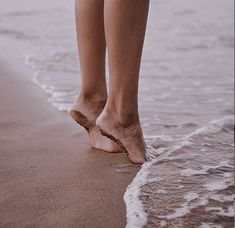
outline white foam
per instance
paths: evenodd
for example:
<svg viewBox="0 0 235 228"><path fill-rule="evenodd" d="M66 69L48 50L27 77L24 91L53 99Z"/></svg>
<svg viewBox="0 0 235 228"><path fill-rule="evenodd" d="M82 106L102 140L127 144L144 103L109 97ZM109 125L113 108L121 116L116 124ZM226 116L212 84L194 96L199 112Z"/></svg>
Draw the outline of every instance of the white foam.
<svg viewBox="0 0 235 228"><path fill-rule="evenodd" d="M145 140L147 140L151 141L150 143L151 145L156 143L157 141L157 143L162 142L172 142L176 140L172 138L172 136L166 134L156 135L153 134L149 135L145 134L144 136ZM142 126L146 126L146 122L145 125ZM151 127L151 124L150 125Z"/></svg>
<svg viewBox="0 0 235 228"><path fill-rule="evenodd" d="M160 226L163 227L167 227L167 221L163 220L160 222Z"/></svg>
<svg viewBox="0 0 235 228"><path fill-rule="evenodd" d="M183 138L179 145L173 146L169 148L163 148L155 149L148 145L147 155L148 161L144 164L139 172L128 187L124 196L125 201L127 209L127 228L140 228L144 226L147 222L147 214L144 209L143 205L139 197L142 186L148 182L147 177L148 179L149 170L153 164L157 162L165 159L169 159L169 155L185 146L186 145L190 145L190 139L199 134L218 133L223 127L226 124L233 122L233 116L226 116L226 117L216 120L211 121L208 125L203 126L189 134ZM169 219L181 217L189 213L192 209L202 205L207 205L210 196L207 196L197 199L199 197L197 193L188 193L190 194L185 196L186 202L172 214L158 217L164 219ZM199 172L205 174L209 169L213 168L214 169L223 166L228 166L228 161L223 161L217 166L204 166L202 171L197 171L192 169L184 170L181 174L185 175L189 171L191 175L197 175ZM226 182L213 182L203 186L212 190L223 189L227 188ZM191 202L196 199L197 202ZM153 180L153 182L157 180Z"/></svg>
<svg viewBox="0 0 235 228"><path fill-rule="evenodd" d="M210 223L203 223L198 227L201 228L223 228L223 226L221 225Z"/></svg>
<svg viewBox="0 0 235 228"><path fill-rule="evenodd" d="M229 161L227 160L223 160L225 161L221 161L218 165L214 166L206 166L204 165L201 170L197 170L190 168L184 169L180 171L180 175L182 176L186 176L188 177L196 175L204 175L208 174L208 171L214 169L212 170L217 169L221 167L226 167L233 168L233 166L229 165ZM231 175L227 175L225 176L231 177Z"/></svg>
<svg viewBox="0 0 235 228"><path fill-rule="evenodd" d="M214 191L223 190L227 188L228 186L226 183L226 181L215 181L213 182L208 183L204 185L203 186L209 191Z"/></svg>
<svg viewBox="0 0 235 228"><path fill-rule="evenodd" d="M154 177L156 178L148 178L147 183L155 183L160 181L163 180L163 179L159 177Z"/></svg>
<svg viewBox="0 0 235 228"><path fill-rule="evenodd" d="M208 212L213 212L218 215L228 217L234 217L235 215L234 208L235 207L231 206L226 210L221 207L207 207L206 210Z"/></svg>
<svg viewBox="0 0 235 228"><path fill-rule="evenodd" d="M200 128L196 130L187 136L186 138L190 138L197 135L204 134L202 135L209 134L218 133L224 126L225 124L229 124L233 123L234 117L232 116L226 116L224 117L219 119L213 120L207 125L203 126Z"/></svg>
<svg viewBox="0 0 235 228"><path fill-rule="evenodd" d="M184 197L184 198L186 201L182 206L182 207L175 209L175 212L171 214L162 216L159 216L159 218L166 219L173 219L178 218L184 216L189 213L192 209L197 207L201 205L204 205L208 203L208 201L203 198L200 200L199 194L192 192L188 192ZM195 200L198 199L199 199L199 202L194 203L190 203Z"/></svg>
<svg viewBox="0 0 235 228"><path fill-rule="evenodd" d="M220 214L218 215L229 217L234 217L235 215L234 207L232 206L230 206L226 212L223 208L218 214Z"/></svg>
<svg viewBox="0 0 235 228"><path fill-rule="evenodd" d="M186 176L188 177L196 175L204 175L208 173L204 170L196 170L189 168L187 169L181 170L180 173L181 176Z"/></svg>
<svg viewBox="0 0 235 228"><path fill-rule="evenodd" d="M152 163L153 162L145 162L147 163L143 164L141 169L128 187L124 195L124 200L126 204L127 212L127 223L126 228L140 228L144 226L147 222L147 214L144 210L143 204L139 198L140 193L141 189L142 186L147 183L147 177L149 173L149 168L151 167Z"/></svg>
<svg viewBox="0 0 235 228"><path fill-rule="evenodd" d="M233 202L235 197L235 195L228 195L221 194L217 195L213 195L209 198L219 202Z"/></svg>
<svg viewBox="0 0 235 228"><path fill-rule="evenodd" d="M186 198L187 202L188 203L195 199L199 198L199 195L197 193L191 192L189 193L187 193L184 197L185 200Z"/></svg>
<svg viewBox="0 0 235 228"><path fill-rule="evenodd" d="M181 189L185 187L185 185L180 185L179 184L178 189Z"/></svg>
<svg viewBox="0 0 235 228"><path fill-rule="evenodd" d="M219 175L223 176L225 178L233 177L234 174L232 173L223 173Z"/></svg>
<svg viewBox="0 0 235 228"><path fill-rule="evenodd" d="M34 72L33 75L32 79L31 80L38 86L48 94L51 95L53 95L54 91L54 87L49 85L43 84L38 80L39 74L40 76L40 71L38 70Z"/></svg>
<svg viewBox="0 0 235 228"><path fill-rule="evenodd" d="M162 189L160 190L159 190L155 193L162 194L167 194L168 192Z"/></svg>
<svg viewBox="0 0 235 228"><path fill-rule="evenodd" d="M182 205L182 207L175 209L175 212L171 214L163 216L159 216L159 218L166 219L174 219L185 216L186 215L189 213L190 213L191 210L200 206L204 206L208 204L208 200L207 197L201 198L198 197L200 196L196 193L194 193L194 195L188 197L187 201ZM192 201L197 199L197 201L193 203Z"/></svg>
<svg viewBox="0 0 235 228"><path fill-rule="evenodd" d="M67 111L71 108L71 104L69 102L68 104L62 103L58 103L54 102L53 101L52 106L56 108L60 111Z"/></svg>

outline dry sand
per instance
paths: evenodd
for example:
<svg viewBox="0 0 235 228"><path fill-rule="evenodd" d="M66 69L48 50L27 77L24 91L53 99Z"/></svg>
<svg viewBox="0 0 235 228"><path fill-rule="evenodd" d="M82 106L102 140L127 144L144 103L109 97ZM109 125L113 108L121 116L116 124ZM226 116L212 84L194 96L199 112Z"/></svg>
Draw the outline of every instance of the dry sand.
<svg viewBox="0 0 235 228"><path fill-rule="evenodd" d="M51 107L46 101L46 95L25 77L28 73L20 61L21 57L16 41L1 38L0 47L0 79L0 156L0 227L44 227L64 227L97 227L121 228L125 226L126 220L126 213L123 195L127 186L135 175L139 168L134 168L132 173L117 173L115 164L129 163L124 154L110 154L89 148L88 138L84 130L73 122L65 113L61 113Z"/></svg>

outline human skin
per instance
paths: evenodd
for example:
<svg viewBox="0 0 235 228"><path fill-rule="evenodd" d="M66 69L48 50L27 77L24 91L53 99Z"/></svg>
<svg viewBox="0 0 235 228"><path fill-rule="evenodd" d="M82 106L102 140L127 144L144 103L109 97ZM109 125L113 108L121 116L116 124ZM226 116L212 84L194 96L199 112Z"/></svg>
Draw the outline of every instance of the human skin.
<svg viewBox="0 0 235 228"><path fill-rule="evenodd" d="M140 124L138 108L138 91L140 66L145 34L149 5L149 0L76 0L76 16L78 44L82 74L82 88L79 97L76 102L76 111L82 115L75 117L86 129L89 124L93 126L95 118L97 127L103 135L117 143L120 147L116 149L115 144L109 145L109 151L116 151L121 148L122 151L127 152L129 158L132 163L141 164L145 162L145 144ZM105 54L106 46L108 51L110 78L109 92L107 97L107 92L105 76ZM100 149L105 149L106 143L100 143ZM94 138L94 142L100 141L100 137Z"/></svg>
<svg viewBox="0 0 235 228"><path fill-rule="evenodd" d="M120 147L109 139L101 135L96 126L96 120L102 111L107 100L107 92L105 74L105 64L106 44L104 30L104 22L103 18L104 2L103 0L76 0L75 4L77 40L80 59L80 64L82 80L82 85L80 93L70 111L70 114L74 120L83 126L88 131L90 142L92 147L110 152L120 152Z"/></svg>

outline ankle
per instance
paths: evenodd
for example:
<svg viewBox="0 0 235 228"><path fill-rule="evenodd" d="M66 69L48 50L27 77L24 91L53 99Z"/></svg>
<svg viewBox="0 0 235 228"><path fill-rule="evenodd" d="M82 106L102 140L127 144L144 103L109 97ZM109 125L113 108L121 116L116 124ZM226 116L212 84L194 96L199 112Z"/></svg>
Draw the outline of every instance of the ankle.
<svg viewBox="0 0 235 228"><path fill-rule="evenodd" d="M134 125L138 125L140 123L139 119L139 115L137 111L136 112L131 110L127 110L123 109L124 110L119 110L114 107L106 107L106 110L109 116L110 114L116 123L117 121L121 126L126 128L127 127Z"/></svg>
<svg viewBox="0 0 235 228"><path fill-rule="evenodd" d="M101 94L93 93L89 93L81 92L77 98L78 101L85 102L90 102L99 104L103 104L104 107L107 101L107 94Z"/></svg>

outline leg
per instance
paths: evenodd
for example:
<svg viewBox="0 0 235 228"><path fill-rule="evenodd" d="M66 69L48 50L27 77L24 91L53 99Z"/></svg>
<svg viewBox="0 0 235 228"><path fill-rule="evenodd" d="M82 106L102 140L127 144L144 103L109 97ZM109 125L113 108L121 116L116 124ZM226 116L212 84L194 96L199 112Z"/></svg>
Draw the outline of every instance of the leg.
<svg viewBox="0 0 235 228"><path fill-rule="evenodd" d="M76 12L76 20L77 36L78 46L80 58L80 63L82 75L82 83L81 96L89 98L96 98L100 101L106 102L107 97L107 93L105 75L105 57L106 45L104 29L104 21L103 17L104 5L104 0L76 0L75 8Z"/></svg>
<svg viewBox="0 0 235 228"><path fill-rule="evenodd" d="M139 74L141 58L145 34L148 13L149 5L149 0L105 0L105 31L109 57L110 71L110 88L108 100L104 110L97 121L97 124L103 134L113 139L121 144L123 149L128 152L130 160L134 163L143 163L145 160L145 145L139 120L138 107L138 90Z"/></svg>
<svg viewBox="0 0 235 228"><path fill-rule="evenodd" d="M106 46L104 28L104 21L103 17L104 5L104 0L76 0L75 10L76 12L77 37L80 59L80 63L82 75L82 86L80 94L74 104L74 105L70 111L72 118L87 129L89 134L92 146L100 149L107 150L111 152L119 150L119 147L105 137L102 136L98 131L96 127L95 121L102 111L105 105L107 98L107 94L105 74L105 54Z"/></svg>

